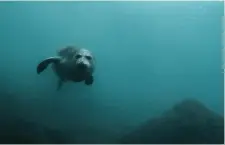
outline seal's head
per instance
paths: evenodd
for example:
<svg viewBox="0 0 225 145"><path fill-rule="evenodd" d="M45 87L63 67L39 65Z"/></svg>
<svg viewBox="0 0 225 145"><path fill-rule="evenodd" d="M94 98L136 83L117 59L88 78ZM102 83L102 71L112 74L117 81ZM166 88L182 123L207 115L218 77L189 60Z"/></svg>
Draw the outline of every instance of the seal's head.
<svg viewBox="0 0 225 145"><path fill-rule="evenodd" d="M86 49L83 48L78 51L77 52L74 56L75 62L76 60L76 68L78 71L85 72L93 73L95 65L95 61L94 57L90 51Z"/></svg>

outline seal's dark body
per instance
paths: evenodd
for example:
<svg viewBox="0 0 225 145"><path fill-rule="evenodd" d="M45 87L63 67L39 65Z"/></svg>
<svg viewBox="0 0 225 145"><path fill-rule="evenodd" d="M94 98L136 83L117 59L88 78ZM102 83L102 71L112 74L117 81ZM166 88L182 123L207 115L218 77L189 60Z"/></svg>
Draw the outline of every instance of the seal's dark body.
<svg viewBox="0 0 225 145"><path fill-rule="evenodd" d="M42 72L47 66L50 63L52 63L52 68L55 73L59 78L58 85L57 89L60 89L63 83L67 81L77 82L81 82L84 81L86 85L91 85L93 82L93 77L92 75L94 71L94 60L91 60L88 69L79 69L77 63L76 55L81 51L81 49L71 46L70 46L60 50L57 54L57 56L55 57L50 58L43 61L39 64L37 69L38 73Z"/></svg>

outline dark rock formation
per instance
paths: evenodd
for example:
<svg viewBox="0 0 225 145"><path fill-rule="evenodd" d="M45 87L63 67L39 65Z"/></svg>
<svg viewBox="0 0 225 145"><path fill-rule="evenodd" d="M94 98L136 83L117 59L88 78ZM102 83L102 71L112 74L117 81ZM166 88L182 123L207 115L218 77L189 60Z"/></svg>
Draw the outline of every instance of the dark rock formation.
<svg viewBox="0 0 225 145"><path fill-rule="evenodd" d="M138 129L131 133L125 136L119 141L120 143L135 144L224 144L224 118L215 113L207 108L202 104L196 100L186 100L176 105L170 110L166 112L159 118L152 119L147 122Z"/></svg>
<svg viewBox="0 0 225 145"><path fill-rule="evenodd" d="M66 140L66 134L64 134L60 131L52 129L49 128L39 124L28 122L21 120L7 120L9 119L8 117L6 121L5 119L1 119L0 124L0 144L57 144L68 143Z"/></svg>
<svg viewBox="0 0 225 145"><path fill-rule="evenodd" d="M20 96L17 96L9 92L10 93L0 92L0 103L1 101L0 110L0 144L80 144L107 143L111 143L116 140L115 136L118 138L116 134L107 129L101 127L97 127L93 125L89 125L85 123L80 123L76 124L75 122L73 126L66 125L63 127L54 125L58 129L41 124L42 121L38 120L37 116L35 122L25 121L27 114L20 110L21 105L17 101ZM35 119L30 119L33 120Z"/></svg>
<svg viewBox="0 0 225 145"><path fill-rule="evenodd" d="M20 107L20 106L17 101L18 96L14 95L9 92L10 93L5 93L4 91L0 91L0 103L1 101L0 110L0 144L61 144L76 143L76 141L73 134L69 131L65 130L54 129L35 122L26 121L22 119L18 116L21 116Z"/></svg>

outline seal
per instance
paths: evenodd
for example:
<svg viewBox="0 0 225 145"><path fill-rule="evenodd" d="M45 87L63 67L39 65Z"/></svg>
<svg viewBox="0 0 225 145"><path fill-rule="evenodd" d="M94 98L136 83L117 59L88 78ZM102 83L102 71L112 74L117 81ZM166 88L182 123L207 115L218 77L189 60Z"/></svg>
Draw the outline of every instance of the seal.
<svg viewBox="0 0 225 145"><path fill-rule="evenodd" d="M59 78L57 86L57 90L61 89L62 86L64 82L70 81L75 82L80 82L84 81L86 85L92 85L94 81L93 72L94 74L95 68L95 59L92 53L92 52L87 49L83 48L78 48L74 46L68 46L58 51L57 55L52 57L49 57L41 61L37 66L37 74L39 74L45 70L50 64L52 65L52 69L58 77Z"/></svg>

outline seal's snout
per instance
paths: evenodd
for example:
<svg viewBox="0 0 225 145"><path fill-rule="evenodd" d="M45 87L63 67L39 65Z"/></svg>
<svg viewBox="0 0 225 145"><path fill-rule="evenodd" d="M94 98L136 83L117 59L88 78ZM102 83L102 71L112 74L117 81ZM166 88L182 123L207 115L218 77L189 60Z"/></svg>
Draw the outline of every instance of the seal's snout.
<svg viewBox="0 0 225 145"><path fill-rule="evenodd" d="M83 70L86 69L87 69L87 65L83 63L79 63L77 66L78 68Z"/></svg>

